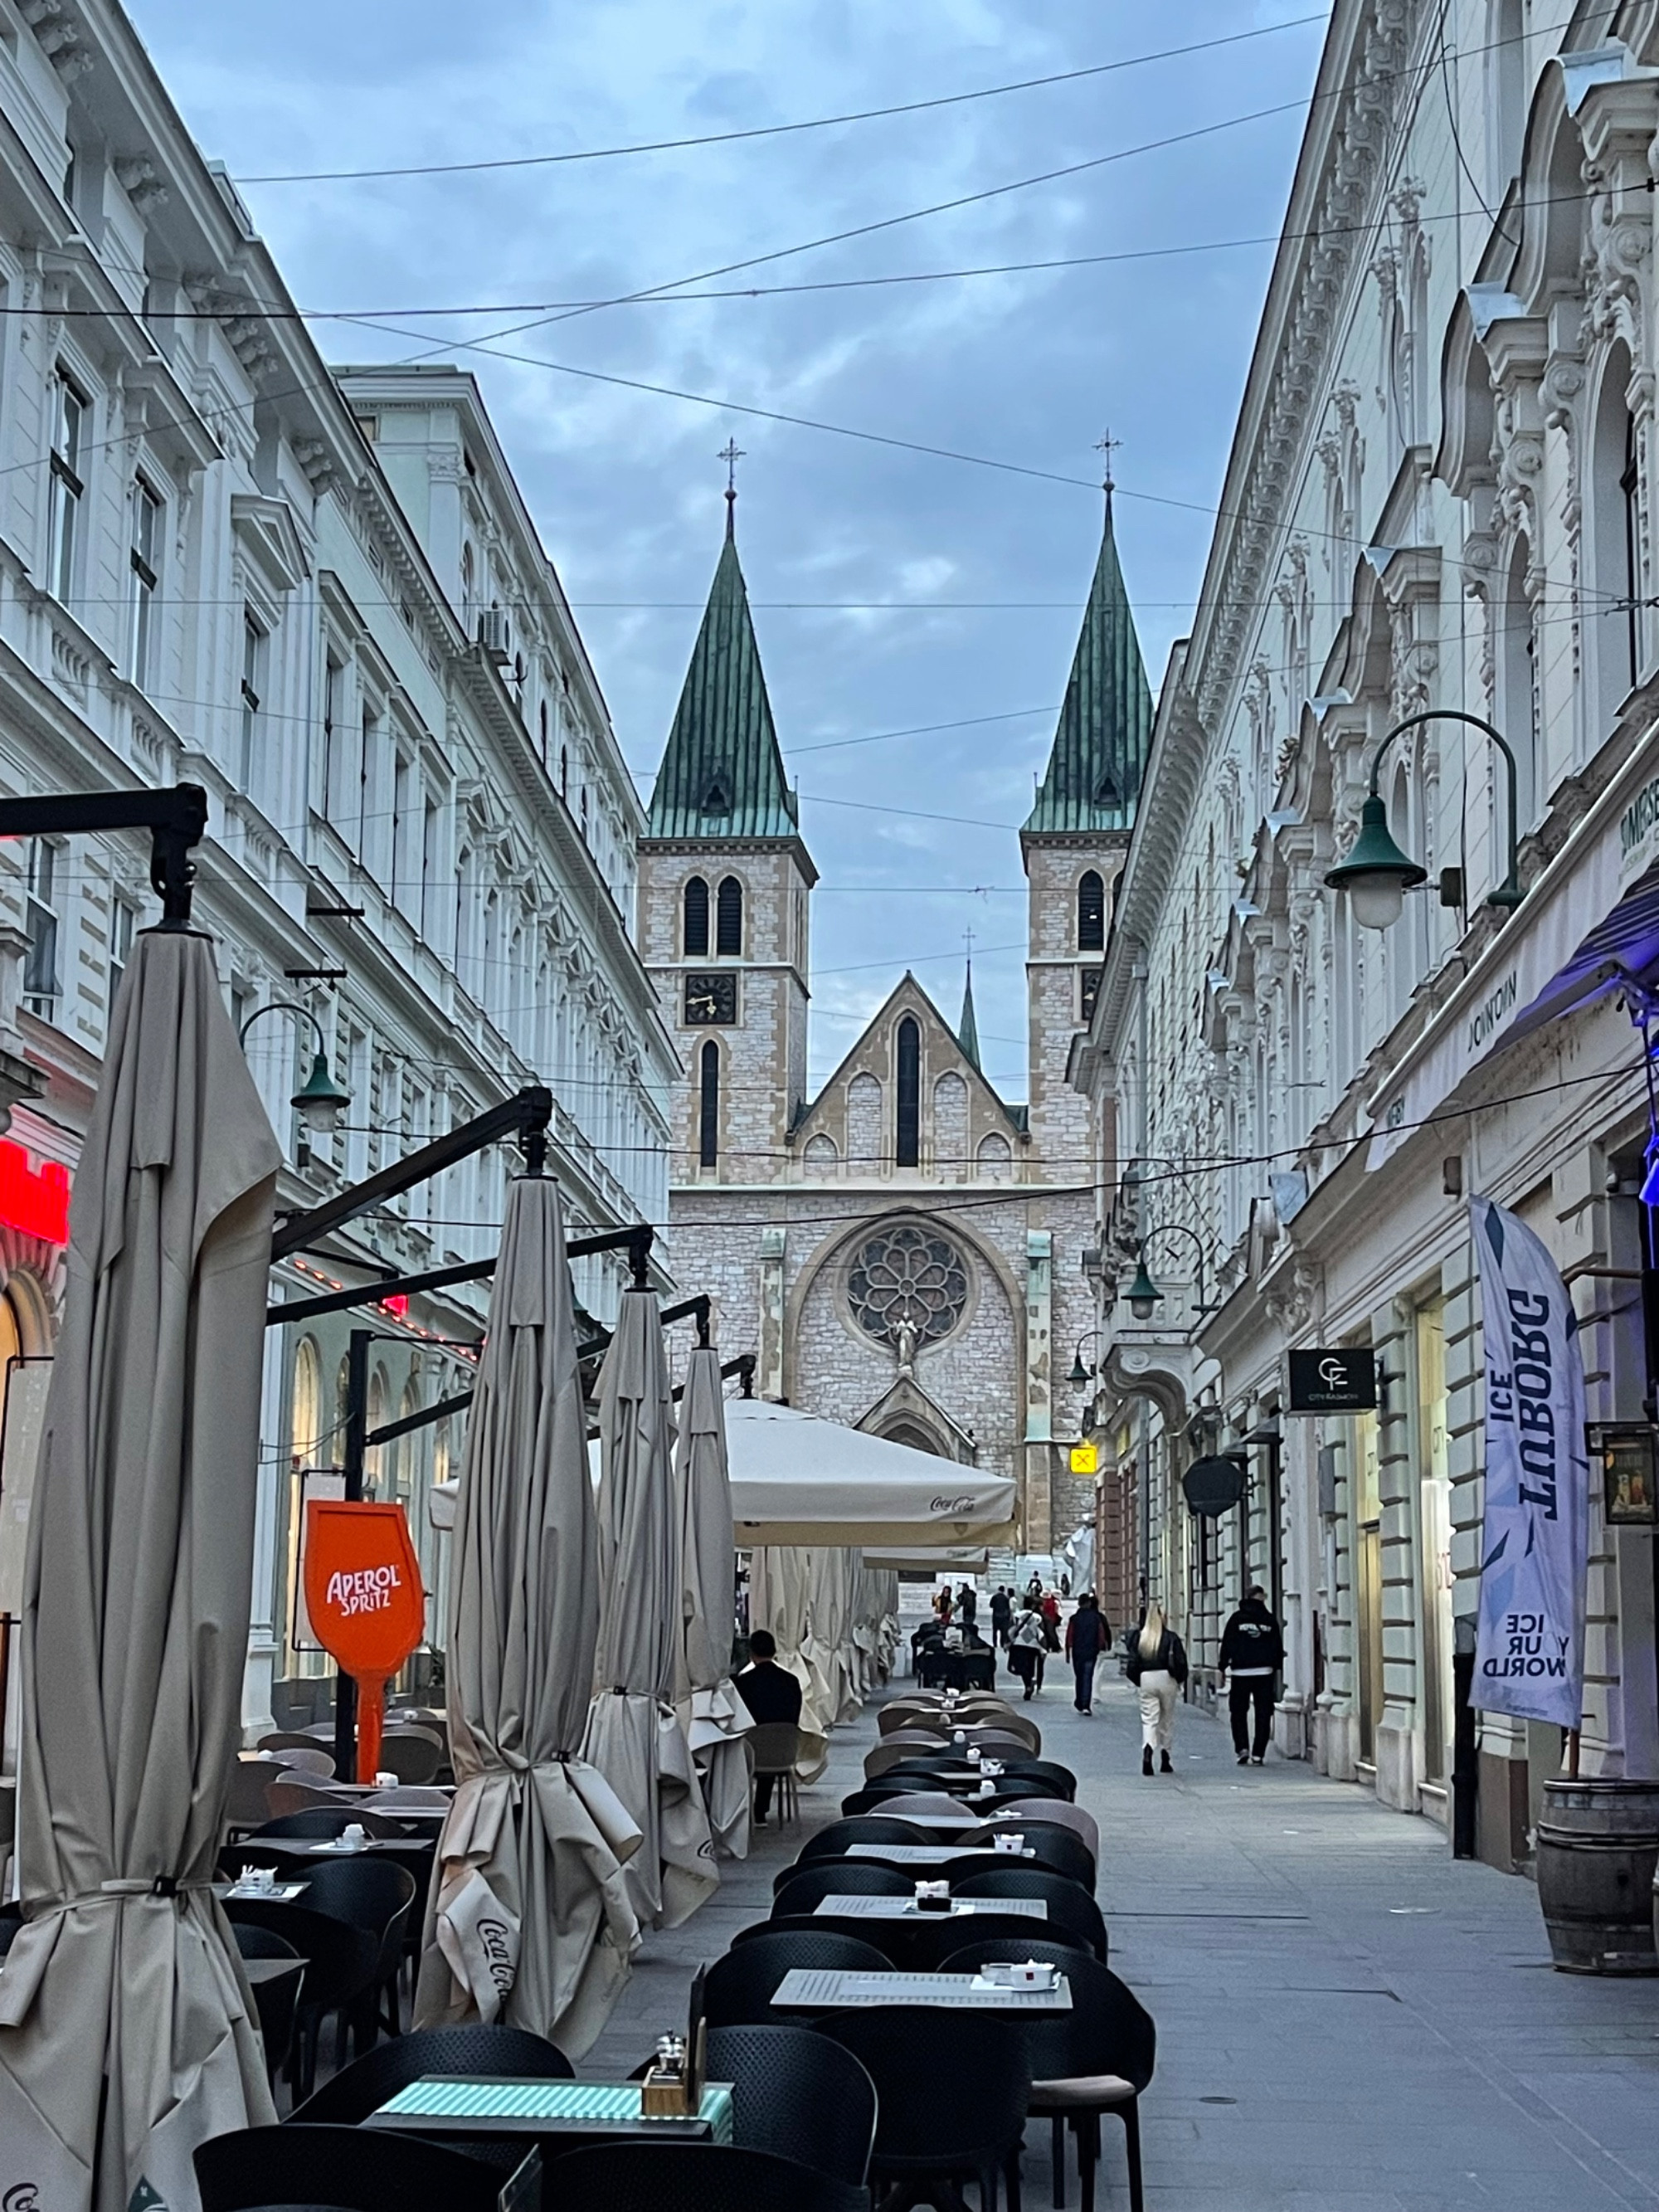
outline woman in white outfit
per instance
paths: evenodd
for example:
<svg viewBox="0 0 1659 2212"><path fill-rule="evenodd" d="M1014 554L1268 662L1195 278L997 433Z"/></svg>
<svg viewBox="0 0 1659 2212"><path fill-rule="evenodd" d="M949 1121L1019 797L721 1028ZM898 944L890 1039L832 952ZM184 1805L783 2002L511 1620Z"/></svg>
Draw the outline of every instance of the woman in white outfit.
<svg viewBox="0 0 1659 2212"><path fill-rule="evenodd" d="M1162 1773L1173 1772L1170 1753L1174 1713L1189 1670L1182 1641L1169 1626L1162 1608L1154 1604L1147 1607L1139 1635L1132 1647L1125 1673L1137 1686L1143 1730L1142 1773L1150 1776L1154 1772L1154 1751L1158 1753Z"/></svg>

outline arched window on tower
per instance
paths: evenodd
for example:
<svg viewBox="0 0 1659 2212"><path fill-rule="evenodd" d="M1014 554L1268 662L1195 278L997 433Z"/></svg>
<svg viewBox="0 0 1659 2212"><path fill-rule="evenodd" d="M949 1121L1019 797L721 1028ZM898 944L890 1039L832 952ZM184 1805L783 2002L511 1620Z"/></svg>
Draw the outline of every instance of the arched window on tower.
<svg viewBox="0 0 1659 2212"><path fill-rule="evenodd" d="M716 952L720 955L740 956L743 951L743 887L738 878L729 875L720 882L717 895L716 932Z"/></svg>
<svg viewBox="0 0 1659 2212"><path fill-rule="evenodd" d="M694 875L686 881L684 895L684 953L688 957L706 957L708 951L709 897L708 883L702 877Z"/></svg>
<svg viewBox="0 0 1659 2212"><path fill-rule="evenodd" d="M720 1084L720 1055L718 1045L711 1039L702 1047L699 1066L699 1162L704 1169L716 1166L719 1154Z"/></svg>
<svg viewBox="0 0 1659 2212"><path fill-rule="evenodd" d="M1105 923L1103 879L1097 870L1089 869L1079 879L1077 894L1078 905L1077 940L1079 951L1103 950Z"/></svg>
<svg viewBox="0 0 1659 2212"><path fill-rule="evenodd" d="M915 1019L907 1016L899 1024L896 1035L896 1163L900 1168L918 1166L920 1146L920 1030Z"/></svg>

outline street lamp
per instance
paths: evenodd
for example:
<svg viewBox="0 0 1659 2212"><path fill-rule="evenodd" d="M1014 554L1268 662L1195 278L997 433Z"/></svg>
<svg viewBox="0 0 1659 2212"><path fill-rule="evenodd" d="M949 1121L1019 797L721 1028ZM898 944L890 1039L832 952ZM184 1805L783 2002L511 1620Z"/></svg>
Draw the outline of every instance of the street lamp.
<svg viewBox="0 0 1659 2212"><path fill-rule="evenodd" d="M1497 746L1505 762L1508 804L1508 871L1504 881L1487 896L1488 905L1513 909L1523 897L1518 878L1517 769L1513 750L1492 723L1462 709L1431 709L1406 718L1389 730L1378 744L1371 762L1368 794L1362 805L1359 833L1346 858L1327 872L1323 879L1328 886L1346 890L1352 902L1355 918L1362 927L1381 931L1390 927L1401 915L1404 892L1425 883L1428 872L1398 846L1389 827L1386 805L1378 790L1382 758L1390 744L1406 731L1436 719L1456 720L1478 728ZM1462 904L1461 893L1443 898L1447 904Z"/></svg>
<svg viewBox="0 0 1659 2212"><path fill-rule="evenodd" d="M1191 1239L1195 1255L1194 1277L1198 1295L1195 1312L1201 1315L1214 1310L1206 1300L1204 1267L1206 1246L1196 1231L1177 1222L1152 1227L1136 1247L1137 1268L1125 1294L1134 1318L1144 1321L1151 1318L1164 1294L1148 1270L1146 1249L1154 1237L1173 1234Z"/></svg>
<svg viewBox="0 0 1659 2212"><path fill-rule="evenodd" d="M1085 1364L1082 1358L1082 1350L1085 1343L1097 1342L1102 1333L1098 1328L1086 1333L1078 1340L1073 1367L1066 1380L1073 1387L1079 1389L1085 1387L1094 1377L1095 1370Z"/></svg>
<svg viewBox="0 0 1659 2212"><path fill-rule="evenodd" d="M290 1105L297 1111L308 1128L321 1134L337 1129L343 1114L351 1102L350 1096L331 1076L326 1055L325 1036L319 1021L310 1009L298 1001L272 1001L259 1008L243 1023L239 1032L239 1042L244 1045L252 1025L266 1015L280 1012L293 1012L311 1024L317 1047L309 1075L302 1086L290 1099Z"/></svg>

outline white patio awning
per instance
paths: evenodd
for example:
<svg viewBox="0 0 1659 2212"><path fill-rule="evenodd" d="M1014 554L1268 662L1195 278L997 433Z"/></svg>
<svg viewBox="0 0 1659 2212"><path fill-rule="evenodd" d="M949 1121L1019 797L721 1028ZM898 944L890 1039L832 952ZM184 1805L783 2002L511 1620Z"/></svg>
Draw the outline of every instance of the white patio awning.
<svg viewBox="0 0 1659 2212"><path fill-rule="evenodd" d="M725 1406L735 1541L739 1549L785 1546L875 1547L883 1561L912 1550L929 1555L915 1564L944 1565L945 1553L1006 1542L1014 1535L1017 1492L1013 1480L938 1456L769 1401L733 1399ZM453 1486L438 1485L428 1495L433 1525L446 1528L453 1519L453 1505L443 1494ZM597 1479L597 1444L589 1445Z"/></svg>
<svg viewBox="0 0 1659 2212"><path fill-rule="evenodd" d="M738 1546L876 1546L885 1557L896 1548L939 1549L1005 1541L1012 1533L1017 1503L1014 1480L898 1443L791 1407L738 1398L726 1406L735 1540Z"/></svg>

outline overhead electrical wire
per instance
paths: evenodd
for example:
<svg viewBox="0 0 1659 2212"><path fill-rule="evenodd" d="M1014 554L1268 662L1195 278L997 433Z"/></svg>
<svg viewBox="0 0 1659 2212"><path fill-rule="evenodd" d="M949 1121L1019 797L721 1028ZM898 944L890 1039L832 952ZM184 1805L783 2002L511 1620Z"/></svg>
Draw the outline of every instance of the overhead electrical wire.
<svg viewBox="0 0 1659 2212"><path fill-rule="evenodd" d="M961 106L1035 89L1100 77L1168 60L1239 45L1327 20L1325 10L1233 33L1107 62L959 93L775 125L757 125L679 138L546 154L349 169L248 174L235 179L240 185L367 180L523 169L608 160L776 137Z"/></svg>

